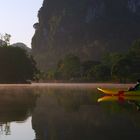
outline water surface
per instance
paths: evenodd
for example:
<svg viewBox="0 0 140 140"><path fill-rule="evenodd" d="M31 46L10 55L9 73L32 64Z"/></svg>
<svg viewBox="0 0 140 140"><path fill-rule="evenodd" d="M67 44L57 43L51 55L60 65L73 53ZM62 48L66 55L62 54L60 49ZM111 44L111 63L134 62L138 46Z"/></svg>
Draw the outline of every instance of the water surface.
<svg viewBox="0 0 140 140"><path fill-rule="evenodd" d="M24 86L0 87L0 127L0 140L13 140L17 139L24 140L22 139L31 140L91 140L99 140L106 139L104 140L131 139L137 139L140 135L140 112L134 102L123 101L123 102L118 101L112 102L104 102L98 103L96 100L104 95L97 91L96 87L102 87L113 88L113 87L121 89L126 88L131 85L108 85L82 85L67 85L63 86L58 84L54 86L52 84L47 86L43 85L39 86L35 85L28 86Z"/></svg>

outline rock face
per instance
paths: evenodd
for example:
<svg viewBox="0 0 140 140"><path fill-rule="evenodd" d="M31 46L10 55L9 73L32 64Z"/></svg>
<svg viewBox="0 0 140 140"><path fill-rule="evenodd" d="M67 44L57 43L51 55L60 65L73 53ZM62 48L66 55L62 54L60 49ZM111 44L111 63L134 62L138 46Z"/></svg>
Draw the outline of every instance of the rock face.
<svg viewBox="0 0 140 140"><path fill-rule="evenodd" d="M117 1L109 0L63 0L59 0L59 4L57 0L44 0L43 4L38 13L39 23L34 23L35 33L32 39L32 45L33 53L41 69L45 70L52 67L55 67L58 61L66 55L72 53L80 57L82 61L87 60L97 60L101 59L102 55L108 52L121 52L126 51L130 47L132 42L140 37L140 0L115 0Z"/></svg>

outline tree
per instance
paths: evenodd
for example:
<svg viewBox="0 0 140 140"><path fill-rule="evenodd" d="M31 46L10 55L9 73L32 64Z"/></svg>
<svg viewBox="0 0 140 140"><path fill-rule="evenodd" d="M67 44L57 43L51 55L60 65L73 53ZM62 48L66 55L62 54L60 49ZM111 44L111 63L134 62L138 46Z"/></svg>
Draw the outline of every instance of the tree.
<svg viewBox="0 0 140 140"><path fill-rule="evenodd" d="M100 64L101 63L97 61L87 60L89 61L85 61L83 62L81 68L82 66L82 77L86 80L93 80L94 78L94 72L93 71L95 70L92 70L96 67L95 66Z"/></svg>
<svg viewBox="0 0 140 140"><path fill-rule="evenodd" d="M112 77L116 79L119 79L120 82L124 82L129 79L130 79L131 73L132 75L132 68L131 70L132 64L132 63L131 59L125 56L126 57L121 58L123 59L117 60L119 61L115 63L112 68L111 73Z"/></svg>
<svg viewBox="0 0 140 140"><path fill-rule="evenodd" d="M103 56L103 64L107 65L111 68L113 64L114 64L120 59L124 56L123 55L119 53L107 53L107 54Z"/></svg>
<svg viewBox="0 0 140 140"><path fill-rule="evenodd" d="M38 71L36 67L36 64L32 56L27 54L27 52L21 48L17 47L7 46L3 47L0 47L0 83L24 83L28 80L33 80L35 75Z"/></svg>
<svg viewBox="0 0 140 140"><path fill-rule="evenodd" d="M99 64L98 66L97 64L93 70L94 76L97 81L105 81L109 80L111 76L110 71L110 67L108 67L108 66L103 64Z"/></svg>
<svg viewBox="0 0 140 140"><path fill-rule="evenodd" d="M135 80L140 78L140 39L139 39L135 41L134 42L132 45L132 46L129 51L127 55L128 58L131 59L131 72L130 76L131 74L131 79L137 81Z"/></svg>
<svg viewBox="0 0 140 140"><path fill-rule="evenodd" d="M6 33L5 33L4 37L3 35L4 41L8 44L6 45L10 45L10 41L11 35Z"/></svg>
<svg viewBox="0 0 140 140"><path fill-rule="evenodd" d="M136 79L139 79L140 75L140 40L135 40L131 48L129 49L128 53L124 55L125 56L119 58L117 62L116 60L112 67L111 74L112 72L112 77L116 79L118 79L122 82L129 81L136 81Z"/></svg>
<svg viewBox="0 0 140 140"><path fill-rule="evenodd" d="M140 54L140 39L137 40L133 42L135 43L133 43L131 49L130 47L129 54L131 54L137 56L139 56Z"/></svg>
<svg viewBox="0 0 140 140"><path fill-rule="evenodd" d="M11 35L6 33L5 34L5 35L0 34L0 40L3 41L4 46L9 45L10 45L10 41Z"/></svg>
<svg viewBox="0 0 140 140"><path fill-rule="evenodd" d="M60 62L58 66L59 66L58 70L60 74L61 73L62 78L65 79L69 79L76 78L80 77L80 67L81 69L80 59L78 57L71 54L69 55L67 55L61 62L61 64Z"/></svg>
<svg viewBox="0 0 140 140"><path fill-rule="evenodd" d="M47 72L47 78L48 80L52 80L57 79L57 71L53 69L49 69Z"/></svg>

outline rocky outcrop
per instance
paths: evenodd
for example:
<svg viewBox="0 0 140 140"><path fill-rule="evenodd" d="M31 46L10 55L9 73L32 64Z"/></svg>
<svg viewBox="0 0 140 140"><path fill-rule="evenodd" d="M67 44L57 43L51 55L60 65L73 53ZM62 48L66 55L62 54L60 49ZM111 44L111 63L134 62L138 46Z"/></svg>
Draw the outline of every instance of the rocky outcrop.
<svg viewBox="0 0 140 140"><path fill-rule="evenodd" d="M34 24L35 33L32 39L32 47L33 53L37 61L40 68L44 70L56 66L57 62L67 54L72 53L80 57L82 61L87 60L97 60L101 59L102 55L108 52L124 52L130 47L132 42L140 37L140 30L139 26L140 22L140 0L119 0L115 1L109 0L66 0L59 0L59 4L57 0L44 0L43 4L38 13L39 23Z"/></svg>

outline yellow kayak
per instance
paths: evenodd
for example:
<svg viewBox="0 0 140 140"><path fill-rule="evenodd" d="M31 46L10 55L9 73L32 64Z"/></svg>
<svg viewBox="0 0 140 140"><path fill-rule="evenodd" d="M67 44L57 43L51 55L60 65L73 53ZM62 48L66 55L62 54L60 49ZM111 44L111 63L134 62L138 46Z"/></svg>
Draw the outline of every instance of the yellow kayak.
<svg viewBox="0 0 140 140"><path fill-rule="evenodd" d="M123 94L121 95L126 96L128 95L131 96L129 95L134 96L140 96L140 90L134 91L129 91L114 89L107 89L97 88L98 90L107 95L115 96Z"/></svg>
<svg viewBox="0 0 140 140"><path fill-rule="evenodd" d="M100 98L96 101L100 102L113 101L120 101L127 100L140 101L140 96L105 96Z"/></svg>

